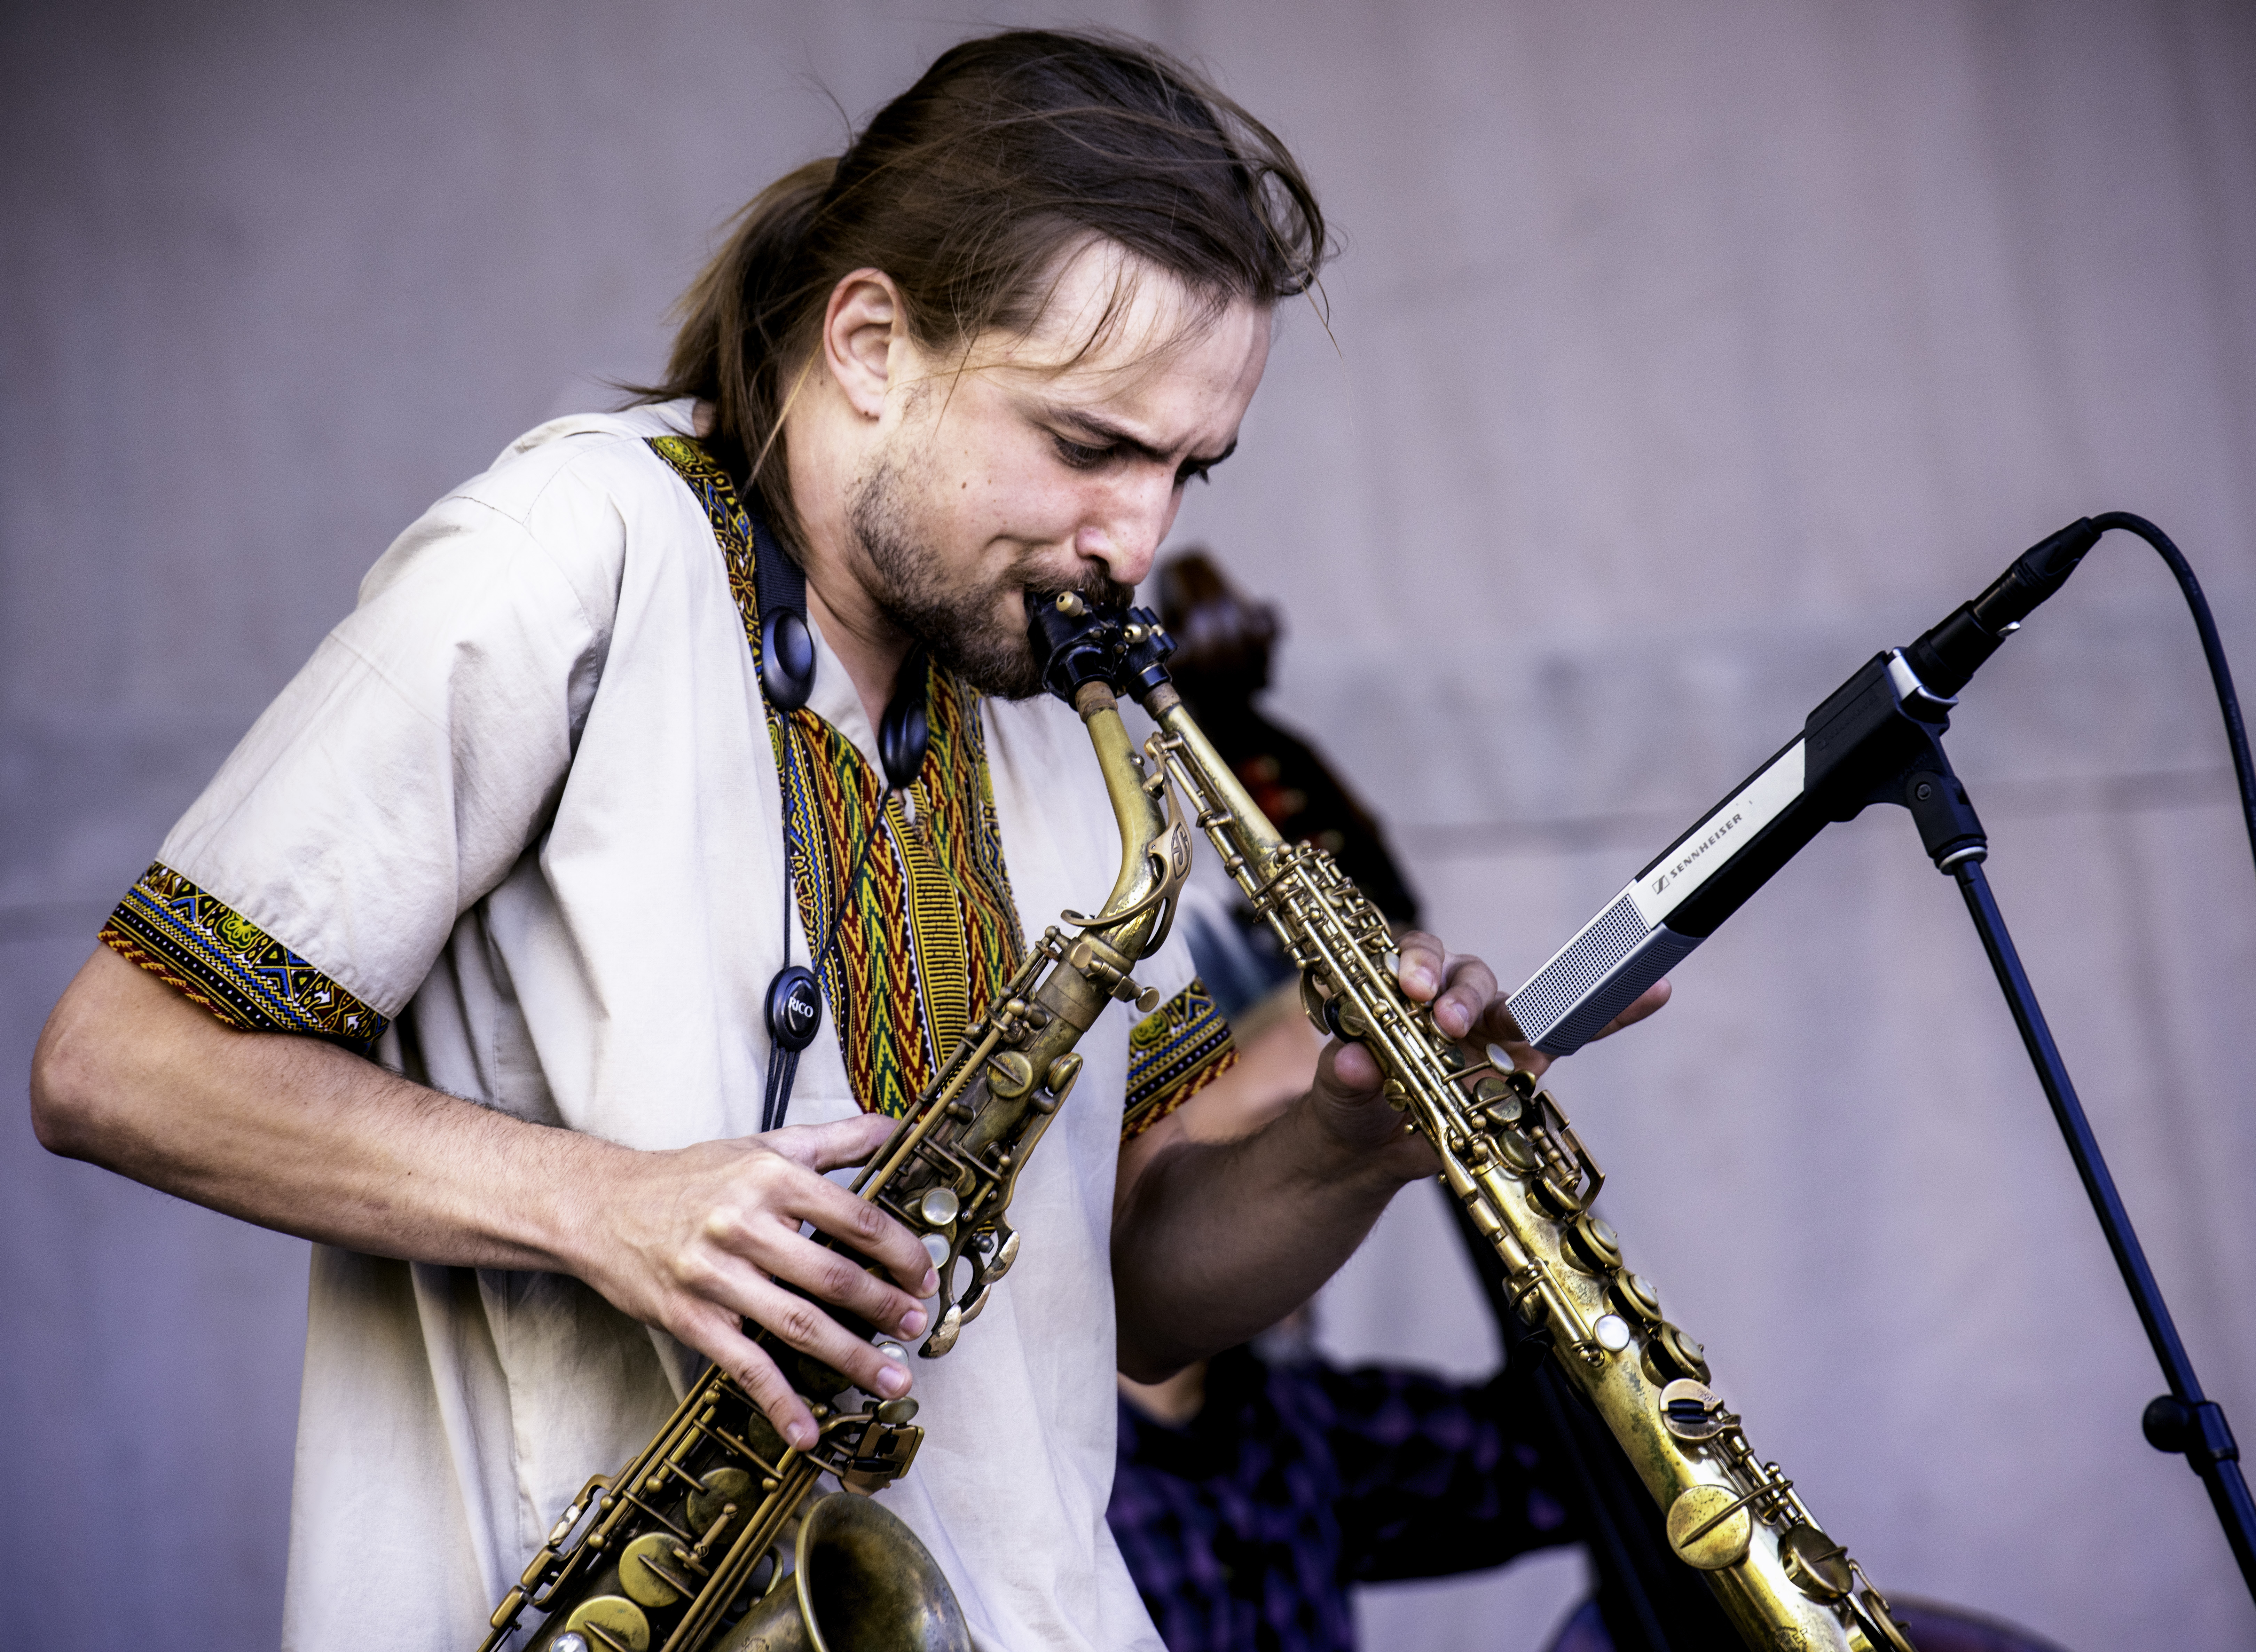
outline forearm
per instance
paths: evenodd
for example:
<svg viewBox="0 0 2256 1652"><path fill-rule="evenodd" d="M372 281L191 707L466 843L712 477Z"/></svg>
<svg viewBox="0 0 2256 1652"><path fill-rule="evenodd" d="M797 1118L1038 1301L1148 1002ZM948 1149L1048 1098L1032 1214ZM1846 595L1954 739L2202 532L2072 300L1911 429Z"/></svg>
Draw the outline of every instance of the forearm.
<svg viewBox="0 0 2256 1652"><path fill-rule="evenodd" d="M826 1303L906 1338L923 1331L934 1270L918 1239L821 1173L865 1158L892 1130L882 1115L653 1151L634 1150L567 1129L544 1128L419 1086L319 1040L235 1031L108 948L98 948L51 1016L35 1057L31 1095L35 1128L46 1146L257 1224L367 1253L450 1264L571 1272L634 1318L661 1327L729 1369L798 1447L813 1443L814 1419L768 1353L742 1333L749 1318L871 1393L898 1396L910 1387L909 1372L823 1311ZM883 1276L802 1235L807 1224L885 1267Z"/></svg>
<svg viewBox="0 0 2256 1652"><path fill-rule="evenodd" d="M1380 1097L1381 1072L1371 1052L1350 1042L1329 1045L1317 1062L1313 1087L1256 1133L1238 1140L1219 1139L1231 1109L1202 1106L1199 1096L1123 1148L1115 1202L1112 1262L1120 1370L1132 1380L1151 1382L1268 1327L1306 1301L1356 1248L1394 1192L1408 1181L1437 1173L1439 1159ZM1428 934L1402 932L1399 985L1410 1002L1431 1002L1434 1026L1467 1048L1540 1073L1547 1059L1526 1045L1490 971L1475 958L1449 958ZM1665 981L1649 990L1605 1029L1608 1033L1653 1012L1668 996Z"/></svg>
<svg viewBox="0 0 2256 1652"><path fill-rule="evenodd" d="M66 995L39 1041L32 1077L33 1119L42 1142L57 1153L83 1158L161 1190L271 1228L371 1254L464 1265L575 1270L562 1190L599 1183L628 1150L575 1133L540 1127L425 1087L318 1039L236 1031L106 947L98 949Z"/></svg>
<svg viewBox="0 0 2256 1652"><path fill-rule="evenodd" d="M1152 1381L1264 1330L1304 1302L1353 1253L1396 1190L1432 1169L1430 1153L1399 1134L1399 1115L1383 1107L1348 1110L1322 1079L1317 1088L1251 1136L1223 1143L1182 1137L1160 1146L1139 1166L1114 1220L1113 1265L1120 1368L1133 1380Z"/></svg>

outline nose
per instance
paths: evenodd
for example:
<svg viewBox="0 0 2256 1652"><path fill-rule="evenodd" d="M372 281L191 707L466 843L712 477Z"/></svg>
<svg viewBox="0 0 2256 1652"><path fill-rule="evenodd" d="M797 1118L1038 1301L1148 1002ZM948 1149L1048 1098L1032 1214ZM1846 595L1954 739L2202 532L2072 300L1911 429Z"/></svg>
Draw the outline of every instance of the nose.
<svg viewBox="0 0 2256 1652"><path fill-rule="evenodd" d="M1171 526L1181 498L1171 472L1157 466L1138 468L1142 474L1116 479L1094 499L1074 539L1076 556L1103 563L1111 579L1132 587L1141 583L1151 569L1158 547Z"/></svg>

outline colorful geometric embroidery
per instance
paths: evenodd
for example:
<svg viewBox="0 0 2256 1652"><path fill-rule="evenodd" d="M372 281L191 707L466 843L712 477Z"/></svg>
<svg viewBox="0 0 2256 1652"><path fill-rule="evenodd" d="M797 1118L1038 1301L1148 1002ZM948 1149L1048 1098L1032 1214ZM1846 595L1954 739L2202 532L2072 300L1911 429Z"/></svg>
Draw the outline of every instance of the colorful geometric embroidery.
<svg viewBox="0 0 2256 1652"><path fill-rule="evenodd" d="M1121 1139L1124 1142L1142 1134L1228 1070L1237 1060L1229 1026L1202 981L1197 979L1136 1025L1131 1034L1126 1097Z"/></svg>
<svg viewBox="0 0 2256 1652"><path fill-rule="evenodd" d="M851 742L812 711L767 712L790 826L789 851L804 932L823 955L819 974L837 1025L850 1083L863 1110L902 1117L963 1033L1019 966L1024 941L1002 854L976 691L933 665L927 694L931 740L922 771L906 798L892 793ZM649 444L686 482L710 520L757 665L758 622L752 523L728 476L696 441L661 436Z"/></svg>
<svg viewBox="0 0 2256 1652"><path fill-rule="evenodd" d="M100 932L101 940L228 1024L246 1030L312 1035L341 1041L366 1054L388 1024L388 1019L245 917L162 863L154 863L135 884Z"/></svg>

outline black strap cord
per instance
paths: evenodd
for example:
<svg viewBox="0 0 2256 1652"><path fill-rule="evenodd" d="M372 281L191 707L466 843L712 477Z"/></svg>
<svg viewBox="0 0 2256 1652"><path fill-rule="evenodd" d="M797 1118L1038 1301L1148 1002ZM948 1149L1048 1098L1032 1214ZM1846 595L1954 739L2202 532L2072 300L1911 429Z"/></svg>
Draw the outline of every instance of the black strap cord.
<svg viewBox="0 0 2256 1652"><path fill-rule="evenodd" d="M2141 517L2127 512L2107 512L2091 519L2102 531L2121 529L2146 541L2161 558L2172 572L2192 613L2218 701L2231 754L2252 855L2256 858L2256 765L2252 765L2249 743L2228 663L2208 603L2197 580L2183 555L2159 527Z"/></svg>
<svg viewBox="0 0 2256 1652"><path fill-rule="evenodd" d="M800 1055L820 1031L822 1012L821 977L848 903L853 899L867 861L872 832L860 844L825 935L814 938L811 966L792 964L791 917L795 843L788 799L782 809L786 887L782 905L782 967L768 988L764 1013L772 1044L760 1124L763 1134L780 1127L787 1113ZM758 672L763 693L781 715L784 749L793 764L804 761L790 717L810 696L815 669L815 647L805 618L806 581L803 569L785 554L763 520L753 517L756 595L759 611ZM929 743L927 657L920 647L913 650L900 670L899 685L877 730L886 784L905 797L921 770Z"/></svg>
<svg viewBox="0 0 2256 1652"><path fill-rule="evenodd" d="M865 837L850 869L845 889L832 913L826 934L816 942L811 967L791 965L791 897L788 881L783 909L783 955L787 962L769 989L767 1016L771 1036L771 1051L761 1127L763 1134L780 1127L786 1113L800 1056L819 1030L821 1019L821 975L837 936L845 905L853 899L866 862L870 839ZM812 1012L794 1018L806 1028L803 1036L786 1034L777 1031L779 1019L793 1014L788 999L812 1004Z"/></svg>
<svg viewBox="0 0 2256 1652"><path fill-rule="evenodd" d="M805 704L813 685L815 658L812 637L805 619L806 587L804 571L782 552L763 519L752 516L756 597L759 612L758 673L763 692L782 718L784 751L796 754L797 743L788 716ZM835 939L837 924L835 913L829 936L817 939L813 968L792 964L793 848L790 808L786 798L782 808L786 883L781 906L782 967L769 986L764 1008L771 1044L761 1119L762 1134L779 1128L786 1115L800 1054L821 1030L822 1002L819 975L828 943ZM858 859L849 882L850 891L861 867Z"/></svg>

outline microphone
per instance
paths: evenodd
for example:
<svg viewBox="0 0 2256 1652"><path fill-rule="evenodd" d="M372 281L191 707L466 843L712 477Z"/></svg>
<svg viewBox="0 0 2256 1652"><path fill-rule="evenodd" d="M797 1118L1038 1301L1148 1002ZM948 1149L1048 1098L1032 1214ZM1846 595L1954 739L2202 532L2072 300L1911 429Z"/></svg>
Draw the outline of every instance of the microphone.
<svg viewBox="0 0 2256 1652"><path fill-rule="evenodd" d="M1528 1042L1554 1058L1576 1051L1696 946L1830 821L1850 819L1874 800L1873 779L1901 776L1935 748L1960 689L2032 611L2060 588L2105 530L2085 517L2029 548L1987 588L1907 646L1877 654L1808 715L1801 733L1666 848L1506 1001ZM1940 867L1983 853L1983 840L1946 766L1923 779L1955 792L1964 824L1950 837L1956 817L1931 819L1925 790L1908 798Z"/></svg>

